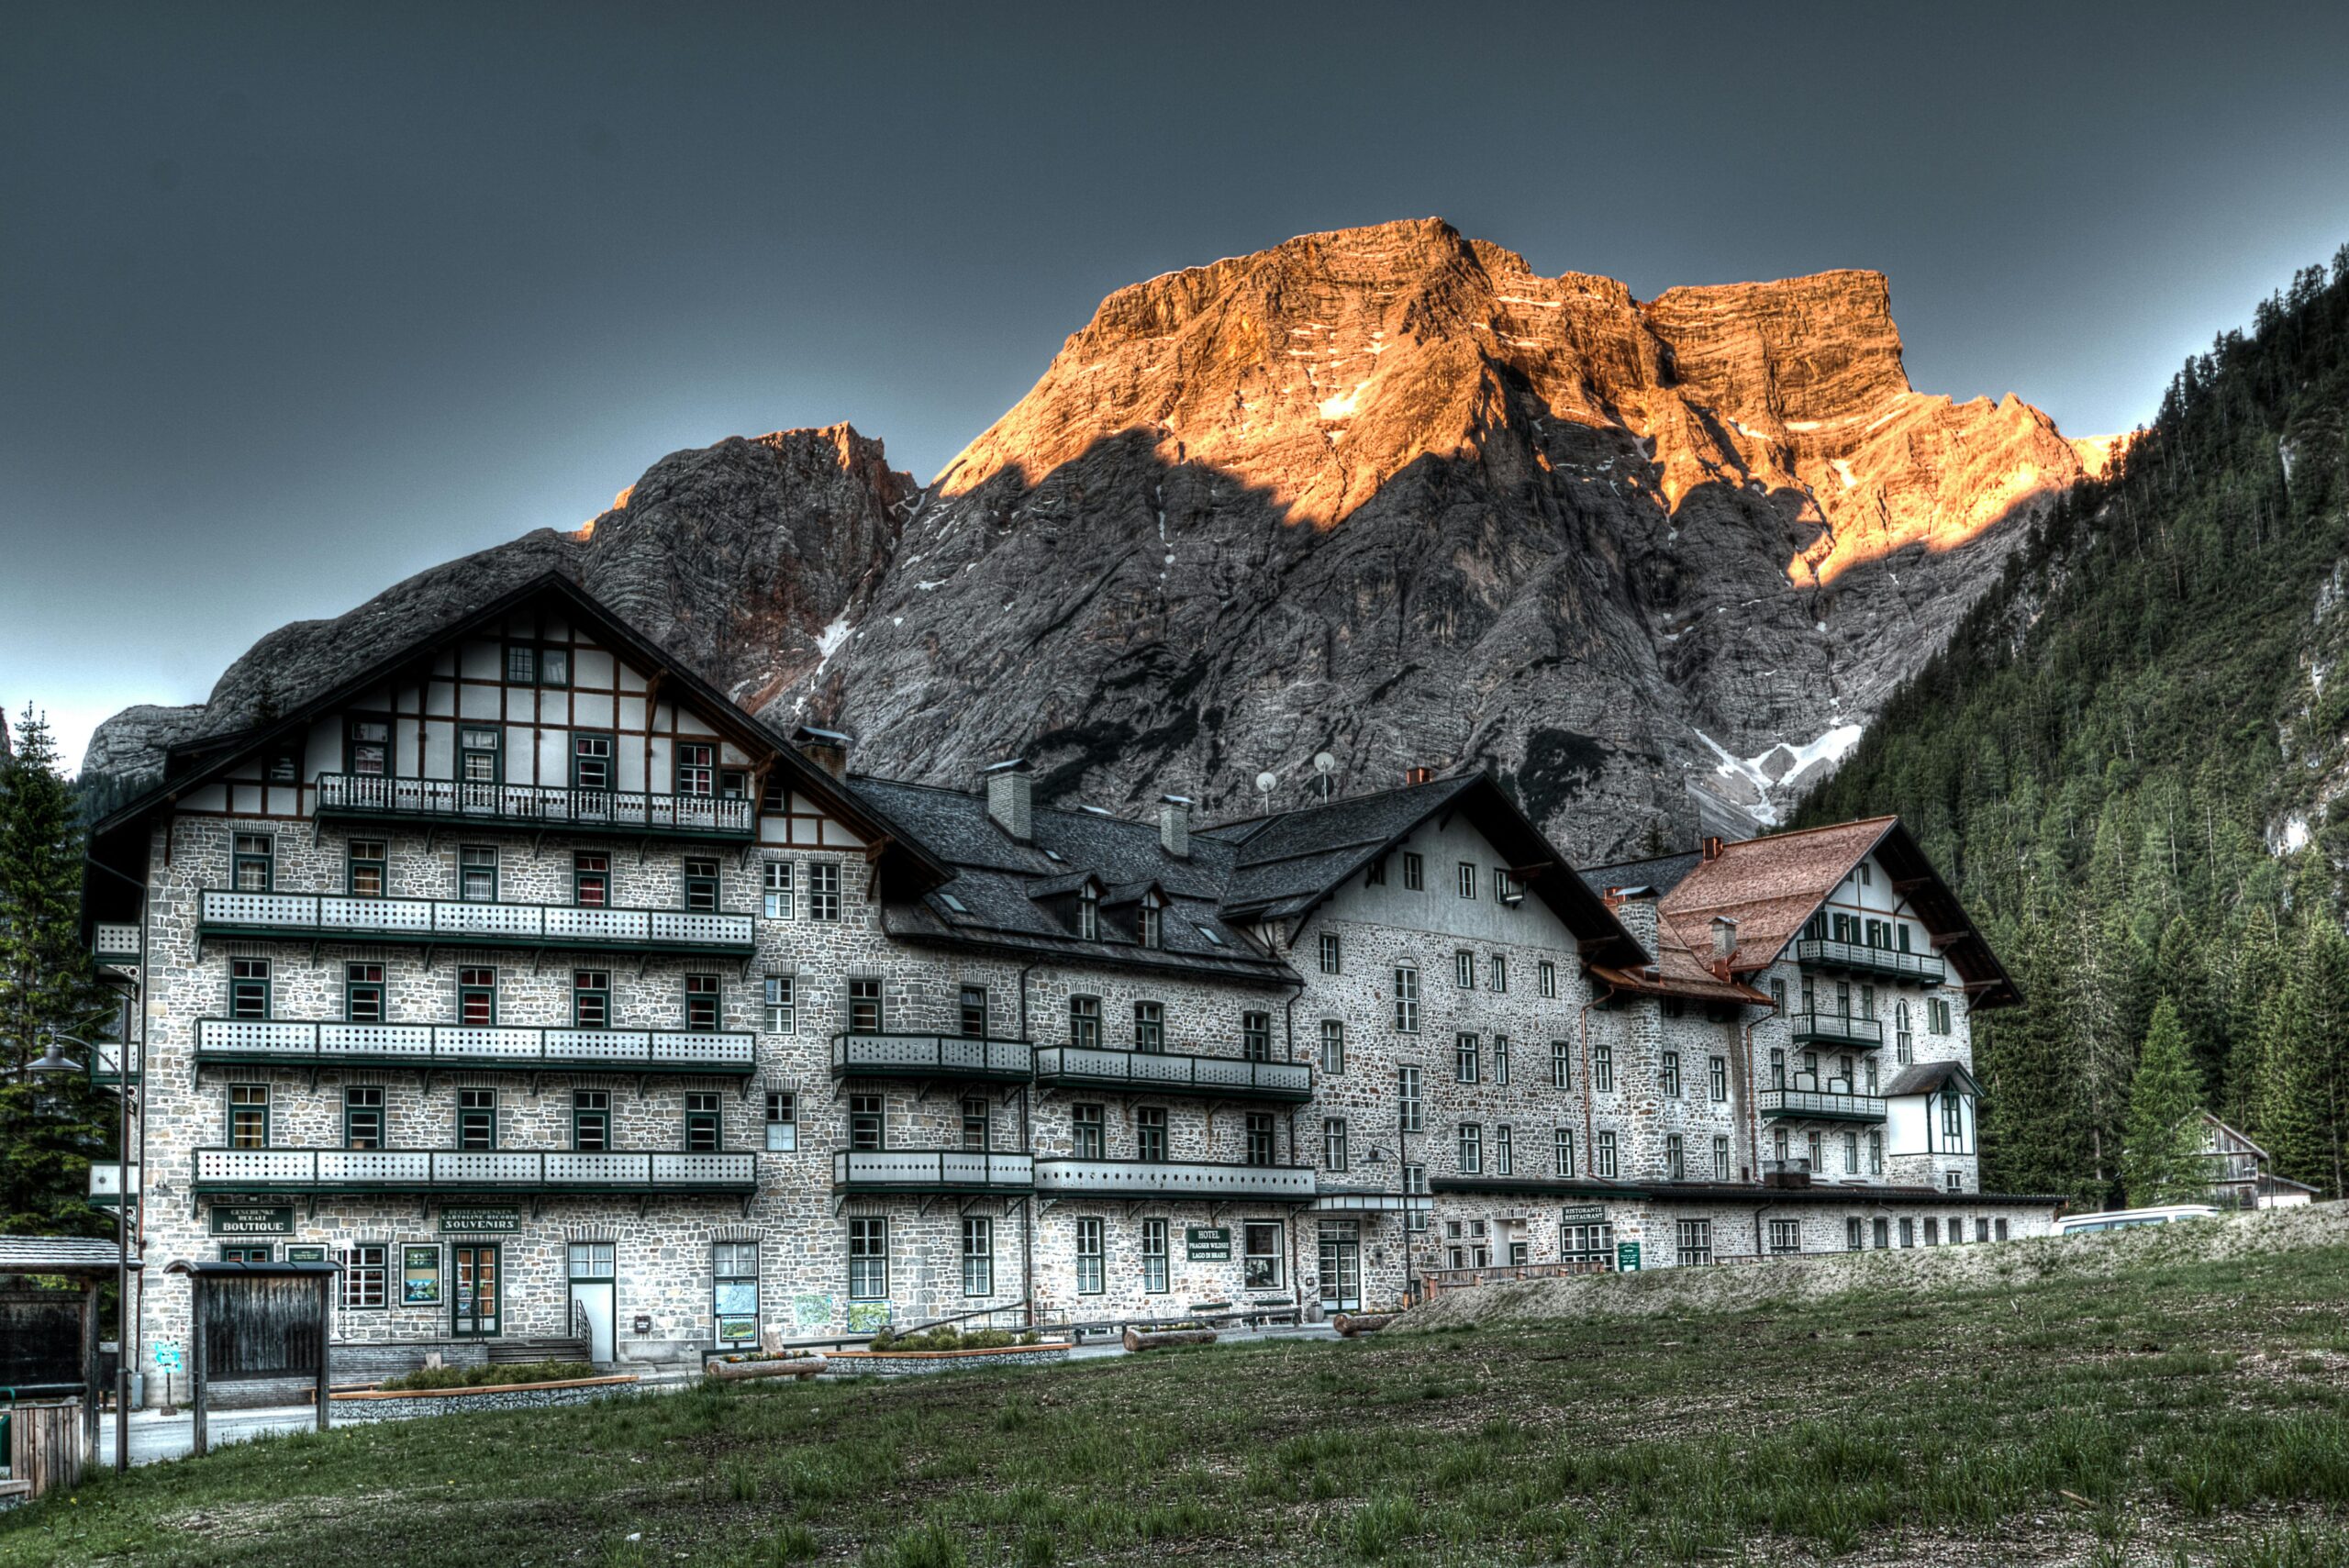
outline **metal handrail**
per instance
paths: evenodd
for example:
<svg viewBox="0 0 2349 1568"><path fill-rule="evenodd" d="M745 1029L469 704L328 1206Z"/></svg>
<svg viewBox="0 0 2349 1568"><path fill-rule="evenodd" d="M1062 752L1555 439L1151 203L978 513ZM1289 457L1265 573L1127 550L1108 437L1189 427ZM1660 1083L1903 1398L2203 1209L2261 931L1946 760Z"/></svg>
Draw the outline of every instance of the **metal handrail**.
<svg viewBox="0 0 2349 1568"><path fill-rule="evenodd" d="M835 1151L833 1179L836 1186L863 1185L907 1190L931 1188L941 1190L1027 1190L1033 1183L1033 1157L1029 1153L961 1149L881 1149Z"/></svg>
<svg viewBox="0 0 2349 1568"><path fill-rule="evenodd" d="M200 925L212 929L297 930L309 935L467 945L528 945L578 948L659 946L748 953L755 948L755 924L751 915L723 912L419 898L205 889L200 903Z"/></svg>
<svg viewBox="0 0 2349 1568"><path fill-rule="evenodd" d="M756 1035L742 1031L716 1032L566 1028L558 1026L481 1026L262 1019L205 1018L197 1020L196 1061L262 1062L308 1066L356 1062L426 1064L439 1062L540 1069L583 1067L616 1071L751 1073L755 1067Z"/></svg>
<svg viewBox="0 0 2349 1568"><path fill-rule="evenodd" d="M1800 939L1796 945L1797 962L1863 970L1915 979L1927 984L1942 984L1947 973L1944 962L1938 954L1911 952L1825 939Z"/></svg>
<svg viewBox="0 0 2349 1568"><path fill-rule="evenodd" d="M1024 1080L1031 1074L1034 1047L1027 1040L931 1033L842 1031L831 1037L831 1066L834 1075L915 1073L945 1077L966 1075Z"/></svg>
<svg viewBox="0 0 2349 1568"><path fill-rule="evenodd" d="M207 1147L193 1150L194 1184L198 1190L398 1190L498 1191L574 1190L650 1191L705 1189L740 1190L756 1184L756 1155L741 1151L551 1151L364 1150Z"/></svg>
<svg viewBox="0 0 2349 1568"><path fill-rule="evenodd" d="M1259 1061L1244 1058L1060 1045L1039 1048L1034 1054L1036 1077L1124 1088L1162 1089L1207 1095L1237 1093L1310 1097L1313 1073L1308 1063Z"/></svg>
<svg viewBox="0 0 2349 1568"><path fill-rule="evenodd" d="M1036 1184L1039 1193L1108 1196L1127 1192L1172 1196L1234 1195L1308 1202L1318 1195L1317 1168L1304 1165L1262 1165L1230 1162L1123 1160L1043 1156L1036 1160Z"/></svg>
<svg viewBox="0 0 2349 1568"><path fill-rule="evenodd" d="M1774 1111L1792 1115L1816 1115L1859 1119L1882 1119L1887 1116L1886 1101L1883 1096L1792 1089L1771 1088L1759 1091L1757 1109L1766 1114Z"/></svg>
<svg viewBox="0 0 2349 1568"><path fill-rule="evenodd" d="M583 789L562 786L340 773L319 773L317 780L318 811L429 817L461 821L503 821L623 832L633 829L748 838L755 831L755 802L740 797Z"/></svg>
<svg viewBox="0 0 2349 1568"><path fill-rule="evenodd" d="M1788 1021L1790 1033L1797 1039L1810 1038L1873 1047L1882 1045L1883 1027L1881 1020L1813 1010L1791 1015Z"/></svg>

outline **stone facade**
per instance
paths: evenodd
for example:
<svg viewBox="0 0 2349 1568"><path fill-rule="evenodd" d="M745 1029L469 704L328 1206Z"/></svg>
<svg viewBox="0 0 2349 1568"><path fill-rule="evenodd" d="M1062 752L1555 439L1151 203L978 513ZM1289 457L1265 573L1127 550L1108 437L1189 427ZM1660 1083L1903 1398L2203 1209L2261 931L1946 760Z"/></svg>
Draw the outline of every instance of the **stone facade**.
<svg viewBox="0 0 2349 1568"><path fill-rule="evenodd" d="M1801 1120L1758 1105L1814 1049L1788 1033L1806 987L1823 1011L1854 980L1787 957L1748 978L1782 1007L1602 984L1561 908L1519 878L1575 875L1561 862L1514 866L1468 816L1432 810L1296 912L1250 922L1250 964L1176 963L1127 944L1093 953L1065 940L1015 954L893 928L888 848L850 789L809 770L753 776L756 745L574 626L532 617L533 645L567 650L583 689L532 695L504 679L495 639L444 649L423 673L310 720L285 773L262 751L147 816L130 1025L142 1065L143 1250L150 1260L310 1250L346 1262L337 1353L477 1358L483 1339L588 1337L607 1364L695 1363L722 1331L811 1341L953 1318L1009 1328L1375 1310L1402 1302L1422 1273L1491 1262L1613 1262L1617 1244L1638 1243L1642 1267L1801 1250L1899 1243L1903 1220L2043 1230L2047 1210L1981 1200L1967 1098L1959 1139L1873 1147L1903 1121ZM707 808L654 787L698 753L740 796L741 831L711 840L518 819L511 795L443 823L321 811L325 776L350 764L346 739L389 713L392 778L446 789L468 722L500 726L508 762L551 781L590 710L648 814ZM677 1056L608 1070L452 1055L395 1060L205 1047L236 1027L409 1029L479 1025L485 987L497 1029L553 1048L594 1007ZM584 906L732 917L662 941L368 940L334 923L404 901L495 906L537 930ZM1963 987L1865 981L1848 1011L1916 1024L1872 1052L1880 1086L1910 1065L1971 1062ZM1084 1086L1026 1071L1024 1051L1066 1045L1217 1070L1251 1056L1310 1081L1309 1093L1152 1082ZM264 1163L375 1151L519 1155L545 1177L316 1181ZM647 1157L727 1154L739 1175L608 1191L557 1173L571 1152L608 1149ZM972 1036L1012 1043L1018 1072L834 1071L843 1034L944 1053ZM186 1284L152 1267L142 1288L142 1342L186 1337ZM1167 886L1196 887L1220 847L1175 825L1163 840ZM1821 1138L1809 1191L1775 1195L1765 1184L1782 1131L1798 1157ZM927 1157L935 1178L869 1177L863 1153ZM748 1062L703 1072L691 1055L729 1036L750 1040ZM1657 941L1654 910L1627 898L1616 914L1642 947ZM217 896L239 887L279 900L225 918ZM458 1308L494 1270L495 1318ZM1070 819L1073 831L1150 835L1151 827Z"/></svg>

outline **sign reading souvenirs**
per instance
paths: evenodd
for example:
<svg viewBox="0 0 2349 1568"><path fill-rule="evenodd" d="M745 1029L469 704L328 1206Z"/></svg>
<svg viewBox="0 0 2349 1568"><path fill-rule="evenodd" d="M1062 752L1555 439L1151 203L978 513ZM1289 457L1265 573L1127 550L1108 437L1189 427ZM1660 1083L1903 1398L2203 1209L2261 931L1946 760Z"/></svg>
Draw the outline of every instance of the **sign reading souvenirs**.
<svg viewBox="0 0 2349 1568"><path fill-rule="evenodd" d="M1605 1205L1587 1205L1569 1206L1561 1210L1560 1222L1566 1225L1604 1223L1607 1219L1607 1212Z"/></svg>
<svg viewBox="0 0 2349 1568"><path fill-rule="evenodd" d="M443 1234L512 1233L521 1229L518 1206L448 1206L440 1210L439 1218L440 1229Z"/></svg>
<svg viewBox="0 0 2349 1568"><path fill-rule="evenodd" d="M1231 1255L1231 1232L1229 1227L1190 1227L1186 1229L1186 1261L1197 1262L1230 1262Z"/></svg>
<svg viewBox="0 0 2349 1568"><path fill-rule="evenodd" d="M408 1245L403 1247L401 1303L407 1306L432 1305L440 1302L440 1247L432 1245Z"/></svg>
<svg viewBox="0 0 2349 1568"><path fill-rule="evenodd" d="M217 1236L271 1235L290 1235L293 1226L293 1209L291 1206L252 1206L216 1205L209 1209L210 1233Z"/></svg>

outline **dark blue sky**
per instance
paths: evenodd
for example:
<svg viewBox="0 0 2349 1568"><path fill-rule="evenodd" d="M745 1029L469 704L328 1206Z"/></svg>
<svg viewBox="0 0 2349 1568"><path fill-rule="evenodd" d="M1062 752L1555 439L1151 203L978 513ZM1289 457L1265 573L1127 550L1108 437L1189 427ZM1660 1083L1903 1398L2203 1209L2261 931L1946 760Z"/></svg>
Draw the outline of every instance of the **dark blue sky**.
<svg viewBox="0 0 2349 1568"><path fill-rule="evenodd" d="M2349 8L2257 6L1286 6L1225 7L543 6L22 6L0 53L0 702L47 706L74 756L94 720L129 700L193 701L253 638L287 618L338 613L415 568L543 526L576 527L663 452L735 434L850 419L924 479L1017 398L1103 295L1122 284L1315 230L1436 213L1541 268L1620 276L1637 292L1862 265L1887 272L1917 386L1963 396L2016 391L2083 435L2144 418L2178 360L2349 232Z"/></svg>

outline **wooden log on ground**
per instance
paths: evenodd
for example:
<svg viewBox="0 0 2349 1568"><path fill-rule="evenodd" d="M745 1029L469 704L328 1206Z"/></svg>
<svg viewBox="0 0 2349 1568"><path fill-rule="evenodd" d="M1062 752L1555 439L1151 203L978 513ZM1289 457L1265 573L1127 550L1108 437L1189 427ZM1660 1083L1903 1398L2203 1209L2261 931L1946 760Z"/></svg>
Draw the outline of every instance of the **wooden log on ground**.
<svg viewBox="0 0 2349 1568"><path fill-rule="evenodd" d="M1128 1352L1136 1352L1154 1349L1215 1343L1218 1338L1216 1330L1208 1329L1141 1331L1130 1326L1124 1329L1122 1343Z"/></svg>
<svg viewBox="0 0 2349 1568"><path fill-rule="evenodd" d="M729 1362L714 1356L705 1362L707 1376L722 1381L734 1381L785 1376L802 1378L812 1377L821 1373L827 1365L827 1358L819 1352L766 1360Z"/></svg>
<svg viewBox="0 0 2349 1568"><path fill-rule="evenodd" d="M1397 1315L1391 1313L1371 1314L1354 1314L1340 1313L1333 1316L1331 1321L1334 1330L1341 1337L1351 1338L1358 1335L1375 1332L1391 1324Z"/></svg>

